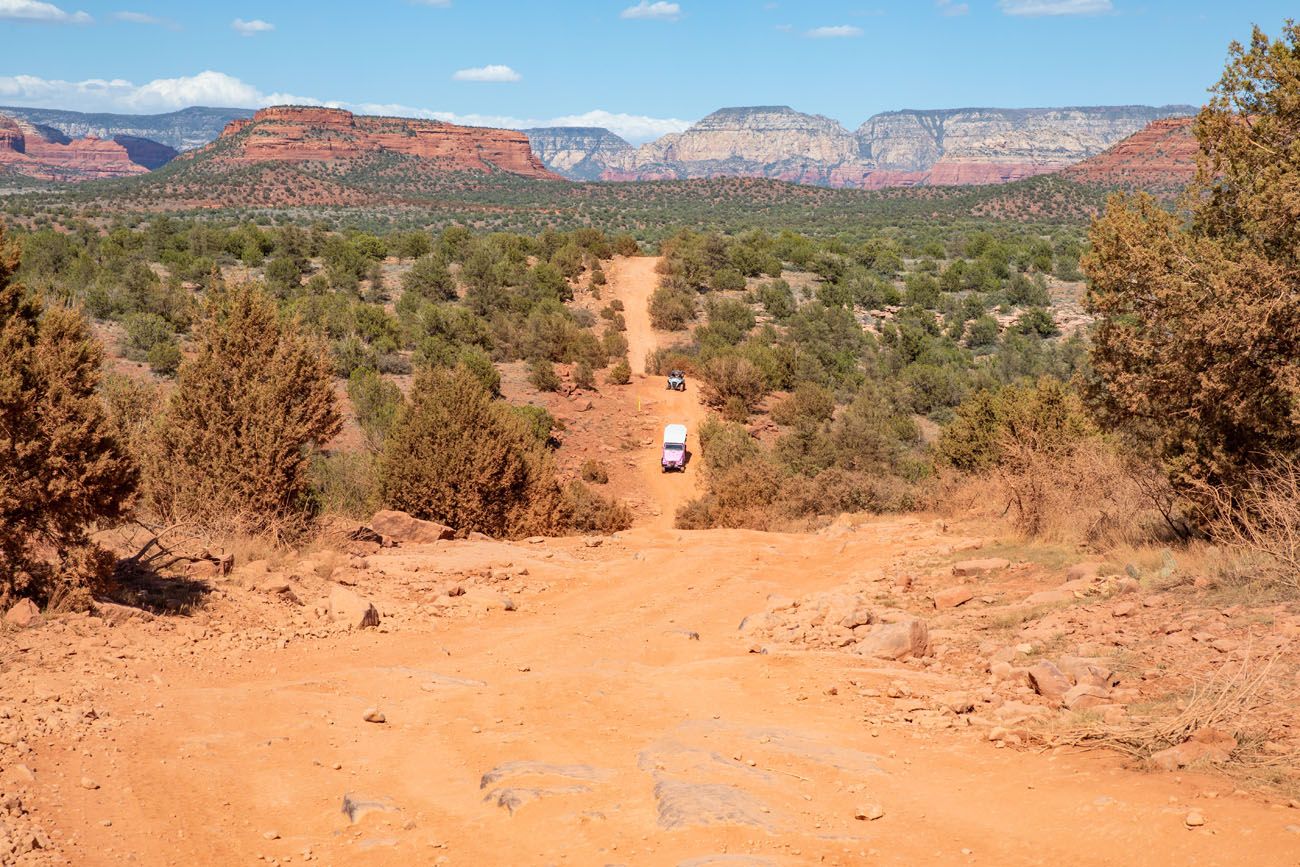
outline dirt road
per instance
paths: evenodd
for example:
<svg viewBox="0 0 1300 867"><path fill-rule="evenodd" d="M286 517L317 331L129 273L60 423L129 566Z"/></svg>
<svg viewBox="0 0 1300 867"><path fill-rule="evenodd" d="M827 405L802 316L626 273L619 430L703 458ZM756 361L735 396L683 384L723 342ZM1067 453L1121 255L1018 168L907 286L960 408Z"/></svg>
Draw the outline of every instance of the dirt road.
<svg viewBox="0 0 1300 867"><path fill-rule="evenodd" d="M699 400L698 383L688 381L686 393L667 390L665 377L647 374L645 361L648 353L662 346L671 345L673 336L652 329L648 309L649 298L657 285L657 257L618 258L609 269L611 293L623 302L634 388L630 399L634 400L637 417L653 419L656 435L641 458L643 484L658 513L653 523L657 526L671 527L677 510L701 491L699 463L689 464L684 473L663 473L661 467L661 437L657 434L669 423L682 423L688 427L688 453L692 459L698 458L698 430L707 413Z"/></svg>
<svg viewBox="0 0 1300 867"><path fill-rule="evenodd" d="M366 557L365 574L338 578L368 582L386 615L382 630L316 637L284 603L264 603L266 627L227 625L219 599L209 620L155 638L162 652L144 651L139 633L120 651L107 648L111 678L88 699L101 717L82 737L53 735L33 744L38 814L51 819L74 864L252 864L258 860L378 865L714 864L1295 865L1297 839L1283 829L1287 818L1251 799L1207 796L1226 791L1217 779L1134 774L1112 757L1001 751L976 732L876 722L906 703L883 696L896 683L921 696L963 685L918 668L833 653L753 652L736 625L777 595L797 597L946 544L926 521L895 519L808 537L717 530L683 535L648 527L591 549L574 539L529 546L460 541ZM504 565L529 572L504 584L517 611L479 609L460 618L433 618L395 597L437 570L463 574ZM33 692L73 695L76 672L41 676ZM1214 824L1190 833L1183 819L1195 807ZM854 818L875 803L885 814L875 822ZM314 586L308 572L290 582L304 595ZM362 719L372 706L386 715L383 724Z"/></svg>
<svg viewBox="0 0 1300 867"><path fill-rule="evenodd" d="M738 626L749 616L817 593L947 562L955 541L932 521L912 517L846 522L811 535L671 530L671 509L689 494L695 474L660 476L650 448L644 479L662 499L661 520L594 544L575 538L513 544L459 540L350 554L317 553L286 562L270 574L248 565L187 617L126 618L116 627L75 617L33 632L6 662L0 734L17 718L32 719L22 764L0 768L0 790L28 792L33 813L72 864L605 865L985 864L990 865L1296 865L1300 836L1286 829L1300 814L1237 795L1217 777L1135 774L1110 755L996 749L982 729L920 712L948 690L982 688L946 666L881 662L846 653L757 644ZM617 269L616 294L625 300L634 363L655 340L640 312L654 279L651 260L630 260ZM311 610L336 581L372 598L384 616L379 628L348 632ZM695 425L701 414L693 392L674 396L651 377L638 382L642 412ZM1184 822L1193 808L1207 823L1193 831Z"/></svg>

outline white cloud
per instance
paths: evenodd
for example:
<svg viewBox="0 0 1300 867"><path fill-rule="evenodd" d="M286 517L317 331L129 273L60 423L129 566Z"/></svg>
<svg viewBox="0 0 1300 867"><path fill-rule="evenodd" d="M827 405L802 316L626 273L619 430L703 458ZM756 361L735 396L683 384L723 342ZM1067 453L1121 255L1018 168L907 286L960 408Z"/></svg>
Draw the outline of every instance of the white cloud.
<svg viewBox="0 0 1300 867"><path fill-rule="evenodd" d="M953 0L935 0L935 4L943 15L949 17L962 16L969 13L969 4L964 2L953 2Z"/></svg>
<svg viewBox="0 0 1300 867"><path fill-rule="evenodd" d="M284 93L263 93L257 88L229 75L209 70L193 76L154 80L140 86L123 79L91 79L75 82L46 79L28 75L0 76L0 101L7 104L87 111L113 111L133 113L164 112L195 105L222 107L257 107L275 104L323 104L321 100Z"/></svg>
<svg viewBox="0 0 1300 867"><path fill-rule="evenodd" d="M482 67L461 69L456 71L452 76L453 80L460 81L504 83L520 81L523 77L509 66L498 64L490 64Z"/></svg>
<svg viewBox="0 0 1300 867"><path fill-rule="evenodd" d="M236 17L230 26L243 37L250 37L260 33L269 32L275 29L275 25L260 19L255 19L246 21Z"/></svg>
<svg viewBox="0 0 1300 867"><path fill-rule="evenodd" d="M93 18L83 11L69 13L56 5L38 0L0 0L0 20L8 20L62 24L88 24L93 22Z"/></svg>
<svg viewBox="0 0 1300 867"><path fill-rule="evenodd" d="M818 27L808 31L805 35L811 38L845 38L858 37L863 35L863 30L859 27L851 25L839 25L835 26L828 26Z"/></svg>
<svg viewBox="0 0 1300 867"><path fill-rule="evenodd" d="M998 7L1007 15L1025 17L1088 15L1107 13L1113 11L1112 0L999 0Z"/></svg>
<svg viewBox="0 0 1300 867"><path fill-rule="evenodd" d="M624 9L619 16L624 19L645 19L675 21L680 17L681 9L679 3L671 2L641 0L637 5Z"/></svg>
<svg viewBox="0 0 1300 867"><path fill-rule="evenodd" d="M113 13L113 18L123 22L144 25L159 26L174 30L180 29L176 22L144 13L129 11L121 11Z"/></svg>
<svg viewBox="0 0 1300 867"><path fill-rule="evenodd" d="M373 103L348 103L286 93L264 93L258 88L226 74L209 70L193 76L156 80L140 85L121 79L93 79L75 82L44 79L30 75L0 76L0 104L101 112L149 113L171 111L194 105L253 108L279 104L319 105L349 109L360 113L422 118L466 125L521 129L557 126L602 126L636 144L667 134L686 130L691 121L597 110L546 118L523 118L503 115L463 114L395 104Z"/></svg>

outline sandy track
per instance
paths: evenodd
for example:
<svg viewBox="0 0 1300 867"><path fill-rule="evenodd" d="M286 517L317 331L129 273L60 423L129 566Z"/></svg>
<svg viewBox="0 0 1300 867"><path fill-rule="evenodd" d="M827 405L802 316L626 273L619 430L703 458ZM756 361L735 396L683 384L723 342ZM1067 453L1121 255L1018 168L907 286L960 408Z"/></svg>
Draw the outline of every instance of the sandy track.
<svg viewBox="0 0 1300 867"><path fill-rule="evenodd" d="M460 542L370 557L371 571L510 563L530 570L515 591L519 610L464 620L391 619L392 634L374 631L242 649L240 636L184 647L174 660L134 656L119 661L102 701L115 725L103 733L37 744L43 815L53 815L70 859L83 864L251 864L260 856L301 862L304 849L323 864L400 865L443 862L472 865L615 864L1103 864L1294 865L1296 839L1282 830L1284 817L1249 799L1198 797L1221 781L1126 772L1113 757L999 751L974 732L870 724L896 702L869 696L900 680L928 692L952 687L943 676L834 653L750 652L736 625L774 593L797 596L834 587L849 574L944 544L928 522L897 518L809 537L729 531L678 534L651 528L634 530L593 550L572 539L537 546ZM1188 803L1206 809L1214 826L1192 834L1182 827ZM343 798L391 807L348 821ZM875 802L887 812L878 822L854 820L859 806ZM370 705L387 714L382 726L362 721ZM85 775L102 784L92 792L77 783Z"/></svg>
<svg viewBox="0 0 1300 867"><path fill-rule="evenodd" d="M633 379L628 411L635 412L637 420L652 420L654 436L638 457L642 480L648 500L655 504L654 526L671 527L677 510L701 492L699 463L689 464L684 473L663 473L661 467L661 433L664 426L671 423L687 424L689 444L688 453L698 459L698 429L707 414L699 399L698 382L688 381L686 393L667 390L664 377L646 374L645 358L652 350L673 343L672 335L655 331L651 325L648 310L649 299L658 282L657 257L618 258L608 271L613 296L623 301Z"/></svg>

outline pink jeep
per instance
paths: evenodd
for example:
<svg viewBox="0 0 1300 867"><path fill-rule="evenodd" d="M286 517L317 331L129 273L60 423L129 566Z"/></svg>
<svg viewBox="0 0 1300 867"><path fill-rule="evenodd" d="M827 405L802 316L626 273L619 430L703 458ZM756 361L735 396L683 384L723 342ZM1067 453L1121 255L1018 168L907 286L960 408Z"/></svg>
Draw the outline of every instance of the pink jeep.
<svg viewBox="0 0 1300 867"><path fill-rule="evenodd" d="M687 431L686 426L681 424L669 424L664 431L663 448L661 462L662 470L666 472L674 470L684 471L686 465L687 455L686 449Z"/></svg>

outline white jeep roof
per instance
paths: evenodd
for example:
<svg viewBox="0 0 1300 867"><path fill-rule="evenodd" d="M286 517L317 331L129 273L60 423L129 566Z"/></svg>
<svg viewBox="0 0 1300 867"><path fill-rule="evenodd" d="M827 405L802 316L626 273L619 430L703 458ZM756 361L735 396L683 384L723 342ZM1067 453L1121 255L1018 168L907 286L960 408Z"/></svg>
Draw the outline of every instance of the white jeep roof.
<svg viewBox="0 0 1300 867"><path fill-rule="evenodd" d="M687 429L685 425L681 424L668 424L664 430L664 443L677 443L684 444L687 440Z"/></svg>

